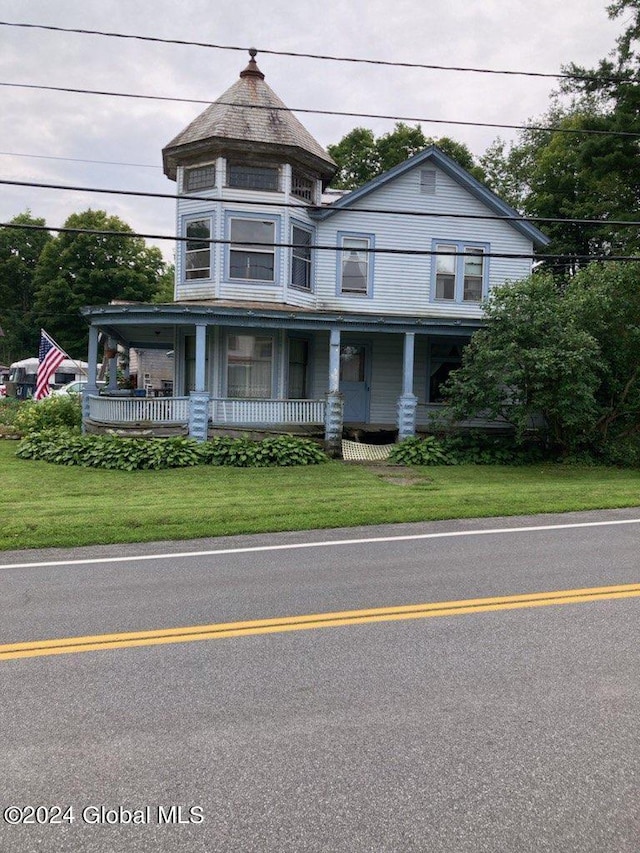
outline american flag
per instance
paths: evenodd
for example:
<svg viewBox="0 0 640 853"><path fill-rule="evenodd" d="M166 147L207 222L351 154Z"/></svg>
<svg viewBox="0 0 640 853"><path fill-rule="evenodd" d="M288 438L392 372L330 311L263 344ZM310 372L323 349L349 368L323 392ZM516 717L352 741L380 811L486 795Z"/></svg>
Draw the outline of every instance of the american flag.
<svg viewBox="0 0 640 853"><path fill-rule="evenodd" d="M42 328L38 356L39 363L38 364L36 386L34 397L35 400L40 400L48 396L50 392L49 385L50 378L54 375L61 362L68 356Z"/></svg>

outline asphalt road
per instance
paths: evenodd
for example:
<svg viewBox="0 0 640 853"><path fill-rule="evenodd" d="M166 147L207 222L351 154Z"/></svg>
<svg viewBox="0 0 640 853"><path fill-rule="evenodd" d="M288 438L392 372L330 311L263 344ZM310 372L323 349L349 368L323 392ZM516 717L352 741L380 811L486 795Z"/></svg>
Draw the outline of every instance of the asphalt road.
<svg viewBox="0 0 640 853"><path fill-rule="evenodd" d="M0 659L1 852L40 851L168 851L456 851L595 853L640 850L640 597L635 597L290 631L6 660ZM200 625L640 583L640 510L624 510L559 516L479 520L148 545L0 554L0 644Z"/></svg>

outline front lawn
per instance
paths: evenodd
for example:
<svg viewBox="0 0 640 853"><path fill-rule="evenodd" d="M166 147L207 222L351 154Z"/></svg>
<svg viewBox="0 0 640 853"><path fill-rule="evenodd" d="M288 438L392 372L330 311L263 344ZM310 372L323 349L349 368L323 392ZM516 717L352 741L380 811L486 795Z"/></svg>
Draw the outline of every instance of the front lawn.
<svg viewBox="0 0 640 853"><path fill-rule="evenodd" d="M544 464L524 467L476 466L397 468L336 463L298 468L235 469L206 466L158 471L120 472L61 466L15 458L16 442L0 441L1 498L0 550L195 538L223 535L471 517L484 517L634 506L640 506L640 470Z"/></svg>

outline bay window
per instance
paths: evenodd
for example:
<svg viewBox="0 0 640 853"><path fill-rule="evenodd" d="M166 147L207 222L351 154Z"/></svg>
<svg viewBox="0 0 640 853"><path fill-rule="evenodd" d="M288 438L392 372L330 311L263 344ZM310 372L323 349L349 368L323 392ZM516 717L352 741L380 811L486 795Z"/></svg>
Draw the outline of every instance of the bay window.
<svg viewBox="0 0 640 853"><path fill-rule="evenodd" d="M184 280L205 279L211 278L211 220L207 218L187 220L185 227L184 276Z"/></svg>
<svg viewBox="0 0 640 853"><path fill-rule="evenodd" d="M312 252L311 248L313 232L308 229L293 225L292 227L291 238L292 247L291 252L291 275L290 282L292 286L306 290L311 290L312 274Z"/></svg>
<svg viewBox="0 0 640 853"><path fill-rule="evenodd" d="M229 232L231 243L229 253L229 278L234 279L275 282L275 222L261 219L232 217L230 221Z"/></svg>

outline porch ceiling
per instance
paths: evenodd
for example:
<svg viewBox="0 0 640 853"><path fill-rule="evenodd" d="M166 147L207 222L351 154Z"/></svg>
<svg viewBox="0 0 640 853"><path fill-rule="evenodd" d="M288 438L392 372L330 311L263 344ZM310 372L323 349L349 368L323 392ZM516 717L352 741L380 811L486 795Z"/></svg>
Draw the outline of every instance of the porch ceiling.
<svg viewBox="0 0 640 853"><path fill-rule="evenodd" d="M465 318L458 319L423 316L343 313L334 311L322 311L283 304L250 302L237 303L220 301L194 304L177 303L159 304L135 303L85 307L80 310L88 323L113 338L132 347L165 349L173 347L175 329L197 325L306 330L315 331L339 328L345 331L358 331L374 333L398 333L413 332L419 334L441 335L470 334L482 326L482 320Z"/></svg>

